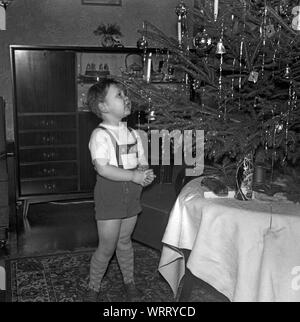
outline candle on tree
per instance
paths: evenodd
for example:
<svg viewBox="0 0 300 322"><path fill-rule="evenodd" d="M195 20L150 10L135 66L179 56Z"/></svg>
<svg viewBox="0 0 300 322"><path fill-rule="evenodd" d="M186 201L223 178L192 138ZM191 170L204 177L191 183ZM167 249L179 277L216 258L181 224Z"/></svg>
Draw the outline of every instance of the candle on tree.
<svg viewBox="0 0 300 322"><path fill-rule="evenodd" d="M152 53L150 52L148 56L147 65L146 80L148 84L150 82L151 74L151 67L152 57Z"/></svg>
<svg viewBox="0 0 300 322"><path fill-rule="evenodd" d="M178 40L180 46L182 42L182 19L180 14L178 17Z"/></svg>
<svg viewBox="0 0 300 322"><path fill-rule="evenodd" d="M218 15L218 11L219 7L218 9L219 5L219 0L214 0L214 19L216 22Z"/></svg>

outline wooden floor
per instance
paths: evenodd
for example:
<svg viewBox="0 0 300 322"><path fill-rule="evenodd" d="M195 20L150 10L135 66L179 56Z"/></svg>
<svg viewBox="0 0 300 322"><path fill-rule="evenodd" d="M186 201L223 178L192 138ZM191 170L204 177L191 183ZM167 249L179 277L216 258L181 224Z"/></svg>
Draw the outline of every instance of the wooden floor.
<svg viewBox="0 0 300 322"><path fill-rule="evenodd" d="M24 226L19 213L17 223L16 232L9 232L9 240L6 247L0 249L0 264L4 266L5 259L11 257L18 257L59 252L66 250L72 250L96 247L98 242L96 223L94 219L93 203L89 202L82 203L69 203L65 204L47 203L31 205L28 214L28 225ZM5 302L5 292L0 290L0 302Z"/></svg>
<svg viewBox="0 0 300 322"><path fill-rule="evenodd" d="M57 251L96 247L98 242L96 224L94 217L94 204L91 202L64 202L60 203L35 204L30 206L28 217L28 221L25 226L19 221L18 226L18 230L16 243L18 255L28 255L40 253L44 254Z"/></svg>
<svg viewBox="0 0 300 322"><path fill-rule="evenodd" d="M56 204L47 203L31 205L28 214L28 225L24 226L21 215L18 216L16 231L9 233L9 239L6 247L0 248L0 265L4 266L5 259L11 257L18 257L59 252L66 250L72 250L96 247L98 242L96 224L94 218L93 203L80 203ZM0 291L0 302L4 302L5 292Z"/></svg>

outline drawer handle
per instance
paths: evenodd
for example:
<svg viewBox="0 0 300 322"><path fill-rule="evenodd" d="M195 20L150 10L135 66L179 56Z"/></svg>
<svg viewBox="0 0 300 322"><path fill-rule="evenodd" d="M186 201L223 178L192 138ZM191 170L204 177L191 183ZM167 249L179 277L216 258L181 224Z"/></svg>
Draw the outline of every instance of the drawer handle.
<svg viewBox="0 0 300 322"><path fill-rule="evenodd" d="M42 120L40 123L41 126L43 127L50 128L55 126L55 121L53 120L49 120L45 121L47 120Z"/></svg>
<svg viewBox="0 0 300 322"><path fill-rule="evenodd" d="M55 152L48 153L44 152L43 155L42 154L44 160L53 160L55 158L56 154Z"/></svg>
<svg viewBox="0 0 300 322"><path fill-rule="evenodd" d="M56 170L53 168L50 169L44 168L42 172L43 172L44 175L52 176L50 175L55 176L56 174Z"/></svg>
<svg viewBox="0 0 300 322"><path fill-rule="evenodd" d="M53 184L47 183L49 184L45 184L43 185L44 189L51 191L55 190L56 189L56 185L54 182Z"/></svg>
<svg viewBox="0 0 300 322"><path fill-rule="evenodd" d="M55 139L54 136L43 136L42 139L43 144L53 144Z"/></svg>

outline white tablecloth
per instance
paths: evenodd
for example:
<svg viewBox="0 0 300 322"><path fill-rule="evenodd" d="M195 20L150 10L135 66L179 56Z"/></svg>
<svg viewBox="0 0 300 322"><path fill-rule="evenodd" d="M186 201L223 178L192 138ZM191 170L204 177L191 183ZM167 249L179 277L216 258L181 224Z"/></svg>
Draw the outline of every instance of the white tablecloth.
<svg viewBox="0 0 300 322"><path fill-rule="evenodd" d="M265 202L256 200L246 201L226 198L204 199L204 190L201 186L201 178L196 178L185 186L178 197L170 215L168 224L162 241L164 244L159 265L159 271L167 281L176 295L180 281L185 271L185 264L182 249L187 249L191 250L186 266L194 275L208 283L226 296L232 301L300 301L300 206L289 201L273 202Z"/></svg>

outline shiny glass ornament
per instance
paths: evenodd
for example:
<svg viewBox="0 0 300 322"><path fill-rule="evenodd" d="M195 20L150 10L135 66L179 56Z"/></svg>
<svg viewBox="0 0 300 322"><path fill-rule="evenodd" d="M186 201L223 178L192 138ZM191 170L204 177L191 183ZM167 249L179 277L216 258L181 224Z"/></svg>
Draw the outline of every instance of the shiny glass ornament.
<svg viewBox="0 0 300 322"><path fill-rule="evenodd" d="M267 25L265 28L266 35L269 39L270 38L276 33L274 26L275 25L269 24L271 25Z"/></svg>
<svg viewBox="0 0 300 322"><path fill-rule="evenodd" d="M255 71L251 71L250 75L249 76L248 81L249 81L256 83L257 82L259 73Z"/></svg>
<svg viewBox="0 0 300 322"><path fill-rule="evenodd" d="M206 50L211 46L212 42L211 36L210 38L208 34L207 35L206 29L203 29L203 31L196 34L193 39L193 44L196 49L205 50Z"/></svg>
<svg viewBox="0 0 300 322"><path fill-rule="evenodd" d="M226 53L226 50L222 40L221 38L217 44L216 49L216 54L221 54L221 55Z"/></svg>

